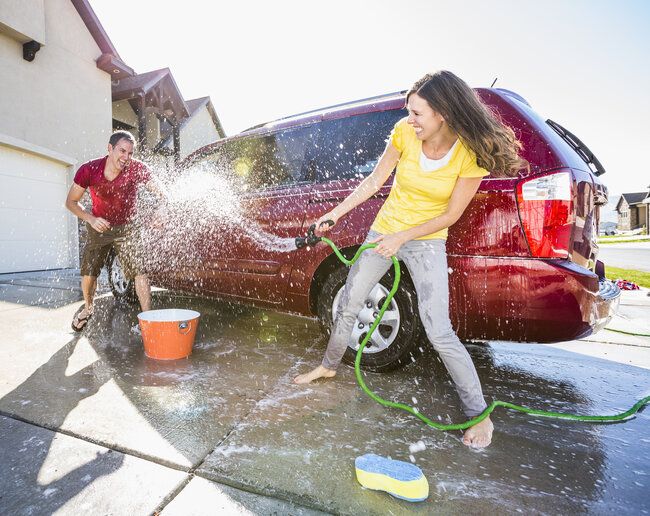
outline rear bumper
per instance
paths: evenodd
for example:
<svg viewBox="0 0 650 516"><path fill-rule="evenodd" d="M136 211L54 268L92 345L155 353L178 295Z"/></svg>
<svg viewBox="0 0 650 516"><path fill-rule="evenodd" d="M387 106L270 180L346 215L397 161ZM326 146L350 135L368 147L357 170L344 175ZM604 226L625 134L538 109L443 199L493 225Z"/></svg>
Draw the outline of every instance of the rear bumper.
<svg viewBox="0 0 650 516"><path fill-rule="evenodd" d="M614 281L604 278L600 278L599 283L599 294L602 299L601 307L603 311L595 325L592 332L594 334L604 328L610 321L614 314L618 312L619 305L620 303L621 291Z"/></svg>
<svg viewBox="0 0 650 516"><path fill-rule="evenodd" d="M579 339L596 332L607 324L618 306L620 292L617 287L606 280L601 282L596 274L569 261L515 258L507 259L502 258L449 256L450 278L450 315L454 326L460 338L467 339L500 340L548 343Z"/></svg>

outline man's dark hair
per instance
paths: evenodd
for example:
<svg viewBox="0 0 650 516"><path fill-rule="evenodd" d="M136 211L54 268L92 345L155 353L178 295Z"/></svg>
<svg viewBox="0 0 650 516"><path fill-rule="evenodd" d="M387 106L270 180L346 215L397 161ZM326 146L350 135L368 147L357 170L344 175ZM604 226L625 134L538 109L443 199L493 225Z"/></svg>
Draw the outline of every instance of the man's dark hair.
<svg viewBox="0 0 650 516"><path fill-rule="evenodd" d="M114 131L109 140L109 144L113 147L122 139L125 139L130 142L135 146L136 142L134 136L129 132L124 130Z"/></svg>

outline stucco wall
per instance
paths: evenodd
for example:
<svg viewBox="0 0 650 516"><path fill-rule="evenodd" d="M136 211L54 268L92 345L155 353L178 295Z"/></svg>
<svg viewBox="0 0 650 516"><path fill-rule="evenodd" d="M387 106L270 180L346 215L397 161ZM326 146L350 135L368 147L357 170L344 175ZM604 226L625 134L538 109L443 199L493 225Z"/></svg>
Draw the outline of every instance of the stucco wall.
<svg viewBox="0 0 650 516"><path fill-rule="evenodd" d="M0 3L0 31L3 31L22 43L29 41L34 40L42 44L46 44L45 15L44 0L2 0Z"/></svg>
<svg viewBox="0 0 650 516"><path fill-rule="evenodd" d="M117 120L132 127L137 132L133 135L137 138L138 118L135 112L128 101L129 100L123 100L112 103L112 115L113 119Z"/></svg>
<svg viewBox="0 0 650 516"><path fill-rule="evenodd" d="M67 176L64 188L69 187L78 166L89 159L105 154L112 127L111 118L111 80L109 74L97 68L96 60L102 53L70 0L0 0L0 142L29 155L44 157L65 163L61 173ZM22 43L33 39L43 44L32 62L23 59ZM78 245L76 228L77 218L65 211L69 228L69 245L72 250ZM34 203L29 191L20 190L14 195L25 196L24 206L28 206ZM6 178L0 177L0 188L8 188ZM57 194L62 207L66 196ZM37 158L24 163L39 163Z"/></svg>
<svg viewBox="0 0 650 516"><path fill-rule="evenodd" d="M160 123L158 119L155 114L151 113L146 115L145 119L146 121L146 128L147 148L150 149L154 148L160 139ZM148 159L148 156L140 156L140 159ZM138 136L136 133L136 139Z"/></svg>
<svg viewBox="0 0 650 516"><path fill-rule="evenodd" d="M201 147L220 139L220 136L215 128L214 123L208 111L207 107L203 107L182 129L180 133L181 158L185 157ZM173 143L169 146L173 148Z"/></svg>
<svg viewBox="0 0 650 516"><path fill-rule="evenodd" d="M43 3L45 26L45 43L30 63L22 58L22 42L17 40L7 31L0 34L0 117L0 133L76 158L80 163L104 153L111 130L111 85L110 76L97 68L95 60L100 56L101 52L70 0L48 0ZM14 11L10 19L0 21L22 27L30 24L15 18L18 14ZM26 19L34 14L34 9L26 9L22 12Z"/></svg>

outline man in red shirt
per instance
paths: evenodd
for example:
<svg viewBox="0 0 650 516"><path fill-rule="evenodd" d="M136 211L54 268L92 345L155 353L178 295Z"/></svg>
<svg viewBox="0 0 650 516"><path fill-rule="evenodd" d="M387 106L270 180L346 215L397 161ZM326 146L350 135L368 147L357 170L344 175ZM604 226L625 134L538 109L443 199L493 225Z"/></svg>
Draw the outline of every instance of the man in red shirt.
<svg viewBox="0 0 650 516"><path fill-rule="evenodd" d="M111 135L108 145L108 155L88 162L81 166L76 174L66 200L66 207L73 213L86 222L88 233L87 242L83 252L81 269L83 294L85 305L72 321L72 329L77 332L83 331L94 311L93 300L97 285L97 278L106 259L111 247L115 248L126 278L135 280L135 288L142 310L146 311L151 309L151 291L141 254L138 249L133 221L136 211L136 196L139 185L145 185L156 194L156 189L152 187L151 177L145 164L132 158L135 146L135 139L128 131L117 131ZM86 189L90 190L93 205L91 214L78 203Z"/></svg>

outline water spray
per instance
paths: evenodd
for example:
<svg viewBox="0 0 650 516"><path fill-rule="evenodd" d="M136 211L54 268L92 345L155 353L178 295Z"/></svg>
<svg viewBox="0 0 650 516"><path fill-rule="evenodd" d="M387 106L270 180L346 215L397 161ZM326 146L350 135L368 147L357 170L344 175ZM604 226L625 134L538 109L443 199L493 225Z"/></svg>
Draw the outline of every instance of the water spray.
<svg viewBox="0 0 650 516"><path fill-rule="evenodd" d="M395 272L393 286L386 299L377 317L366 335L360 344L355 360L355 371L358 382L366 394L379 403L385 406L399 408L412 414L434 428L445 431L466 429L483 421L498 406L534 415L573 420L577 421L603 423L620 421L630 418L635 414L646 404L650 402L650 396L645 397L637 402L632 408L620 414L605 416L598 416L578 415L537 410L532 409L497 400L493 401L480 415L465 423L444 425L433 422L423 415L415 408L402 404L382 399L370 390L363 380L360 370L360 363L364 348L378 325L398 288L401 274L399 262L396 257L391 256ZM336 255L345 265L350 266L358 259L362 252L377 246L377 243L365 244L359 248L353 258L349 260L344 257L334 243L327 238L315 235L316 224L311 224L306 237L297 237L294 243L299 250L307 246L313 247L322 241L330 246ZM335 225L334 221L328 220L321 224Z"/></svg>

